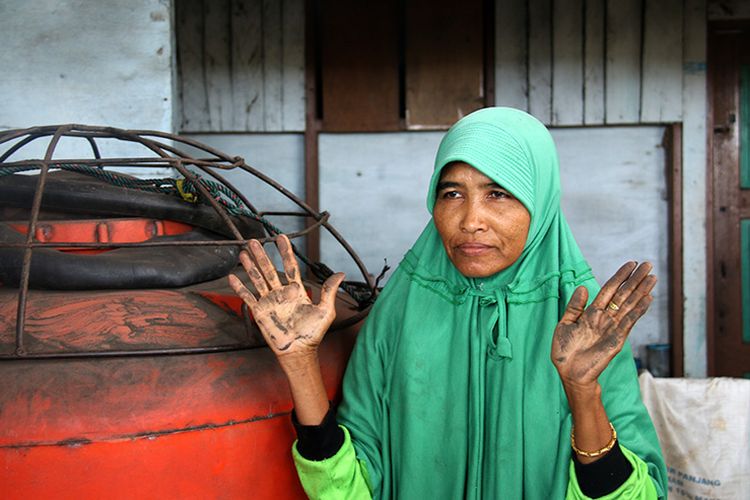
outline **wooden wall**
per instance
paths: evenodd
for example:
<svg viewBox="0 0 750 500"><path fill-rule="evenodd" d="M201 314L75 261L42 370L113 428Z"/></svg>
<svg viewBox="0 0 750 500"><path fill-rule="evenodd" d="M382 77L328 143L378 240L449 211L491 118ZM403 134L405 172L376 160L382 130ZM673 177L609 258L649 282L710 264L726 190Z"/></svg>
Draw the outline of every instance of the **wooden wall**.
<svg viewBox="0 0 750 500"><path fill-rule="evenodd" d="M304 130L304 0L175 0L178 68L178 84L181 101L181 111L178 127L181 132L271 132Z"/></svg>
<svg viewBox="0 0 750 500"><path fill-rule="evenodd" d="M550 125L658 123L680 121L682 117L682 52L683 0L496 0L496 61L496 103L525 109Z"/></svg>
<svg viewBox="0 0 750 500"><path fill-rule="evenodd" d="M495 55L495 103L525 109L551 126L681 122L682 118L683 14L685 0L496 0ZM182 107L179 129L188 132L268 132L304 130L304 0L176 0L179 85Z"/></svg>

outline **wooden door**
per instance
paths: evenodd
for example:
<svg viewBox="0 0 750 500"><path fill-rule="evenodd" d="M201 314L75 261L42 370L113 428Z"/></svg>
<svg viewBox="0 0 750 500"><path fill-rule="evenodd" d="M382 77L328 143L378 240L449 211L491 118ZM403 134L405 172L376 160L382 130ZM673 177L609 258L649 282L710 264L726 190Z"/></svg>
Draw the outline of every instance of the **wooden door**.
<svg viewBox="0 0 750 500"><path fill-rule="evenodd" d="M708 58L710 112L709 117L711 172L710 204L713 238L712 278L710 298L713 312L708 337L708 374L718 376L750 377L750 147L748 139L750 135L750 23L716 23L709 25Z"/></svg>

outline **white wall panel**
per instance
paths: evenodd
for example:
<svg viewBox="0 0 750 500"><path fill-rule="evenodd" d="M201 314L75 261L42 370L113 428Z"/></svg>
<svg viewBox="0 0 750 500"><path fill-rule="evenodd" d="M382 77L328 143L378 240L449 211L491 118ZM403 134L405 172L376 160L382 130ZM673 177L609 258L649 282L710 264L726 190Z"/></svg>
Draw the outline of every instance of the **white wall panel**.
<svg viewBox="0 0 750 500"><path fill-rule="evenodd" d="M331 221L356 250L371 273L378 274L385 258L394 269L414 242L429 219L425 201L427 186L433 167L434 157L443 132L406 132L374 134L321 134L320 139L320 208L331 213ZM336 246L332 238L324 234L321 238L321 259L336 270L342 270L353 279L358 279L356 268L341 249Z"/></svg>
<svg viewBox="0 0 750 500"><path fill-rule="evenodd" d="M667 289L667 211L664 154L661 144L663 127L553 128L561 160L564 210L576 237L600 282L605 281L621 264L630 259L652 262L661 281L656 291L652 311L638 325L631 336L635 346L668 340ZM352 244L372 273L378 273L386 257L391 266L397 265L430 218L425 206L426 191L441 133L391 133L385 134L324 134L320 136L321 168L320 206L332 214L331 221ZM355 267L334 244L332 238L322 237L321 258L334 268L356 277Z"/></svg>
<svg viewBox="0 0 750 500"><path fill-rule="evenodd" d="M186 136L210 146L231 156L241 156L247 164L271 177L300 198L304 199L304 138L302 134L192 134ZM260 180L243 172L233 170L219 172L239 189L258 210L265 211L300 211L295 204ZM285 230L298 230L304 227L302 219L291 217L270 217L272 222Z"/></svg>
<svg viewBox="0 0 750 500"><path fill-rule="evenodd" d="M557 145L560 158L563 208L574 235L601 285L627 260L650 261L659 280L654 293L655 299L649 311L635 327L630 336L636 355L643 355L639 347L649 343L668 343L668 205L666 197L665 156L661 145L664 127L599 127L595 128L552 129L552 134Z"/></svg>
<svg viewBox="0 0 750 500"><path fill-rule="evenodd" d="M32 2L3 1L0 6L0 66L3 70L0 86L3 103L0 109L0 128L17 128L35 125L73 122L91 124L166 130L172 130L172 98L170 4L156 0L135 0L128 2L109 0L90 2L79 0L37 0Z"/></svg>

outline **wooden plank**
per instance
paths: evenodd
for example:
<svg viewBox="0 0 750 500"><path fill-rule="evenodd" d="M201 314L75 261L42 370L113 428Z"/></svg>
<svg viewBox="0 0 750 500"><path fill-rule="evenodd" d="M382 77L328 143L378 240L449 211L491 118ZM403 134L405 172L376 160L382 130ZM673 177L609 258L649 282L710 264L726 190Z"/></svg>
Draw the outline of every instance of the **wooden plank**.
<svg viewBox="0 0 750 500"><path fill-rule="evenodd" d="M324 129L332 131L359 131L396 130L400 127L399 110L399 91L398 24L392 21L398 18L398 2L394 0L375 2L340 0L320 0L320 26L322 77L322 116Z"/></svg>
<svg viewBox="0 0 750 500"><path fill-rule="evenodd" d="M495 16L495 100L496 105L509 106L528 111L528 93L527 66L528 46L527 41L526 0L509 0L501 2L498 1Z"/></svg>
<svg viewBox="0 0 750 500"><path fill-rule="evenodd" d="M263 69L261 4L259 0L232 0L231 10L232 52L232 95L233 101L232 112L232 131L264 131L263 108Z"/></svg>
<svg viewBox="0 0 750 500"><path fill-rule="evenodd" d="M283 0L282 7L282 70L283 74L282 81L282 120L281 131L303 131L305 127L305 91L304 32L305 28L304 7L304 0Z"/></svg>
<svg viewBox="0 0 750 500"><path fill-rule="evenodd" d="M606 122L614 124L621 123L638 123L640 115L641 56L642 6L641 0L607 0L607 35L606 94Z"/></svg>
<svg viewBox="0 0 750 500"><path fill-rule="evenodd" d="M682 0L645 0L645 20L643 50L643 62L641 106L641 122L660 123L681 121L682 115Z"/></svg>
<svg viewBox="0 0 750 500"><path fill-rule="evenodd" d="M750 19L750 3L746 0L713 0L708 2L707 3L707 17L709 21L722 20L727 20Z"/></svg>
<svg viewBox="0 0 750 500"><path fill-rule="evenodd" d="M664 142L667 164L667 184L669 204L669 262L669 341L671 345L671 377L684 377L684 303L683 278L683 255L682 166L682 124L674 124L666 129L665 133Z"/></svg>
<svg viewBox="0 0 750 500"><path fill-rule="evenodd" d="M317 72L320 61L316 60L317 40L316 32L320 27L316 25L316 2L309 1L305 3L304 27L305 87L305 119L304 142L304 172L305 202L316 213L319 209L319 135L320 123L318 119L318 102L317 95L320 90L317 86ZM320 261L320 230L312 230L305 238L306 253L309 259L314 262ZM305 223L307 227L313 225L316 221L306 218ZM312 271L308 267L307 271L308 277L313 277Z"/></svg>
<svg viewBox="0 0 750 500"><path fill-rule="evenodd" d="M552 66L553 70L552 93L552 125L579 125L583 123L583 63L584 59L583 40L583 0L568 0L564 2L558 1L554 2L553 13L553 55Z"/></svg>
<svg viewBox="0 0 750 500"><path fill-rule="evenodd" d="M584 124L591 125L599 125L604 123L605 119L604 91L605 79L605 6L606 0L586 0L585 4L584 79Z"/></svg>
<svg viewBox="0 0 750 500"><path fill-rule="evenodd" d="M179 126L179 131L199 131L208 130L209 126L208 106L203 67L204 63L202 38L203 34L203 0L184 0L176 4L176 28L179 68L178 82L181 100L181 120Z"/></svg>
<svg viewBox="0 0 750 500"><path fill-rule="evenodd" d="M283 64L281 3L275 0L262 0L263 44L263 112L264 130L269 131L280 131L282 123L282 94Z"/></svg>
<svg viewBox="0 0 750 500"><path fill-rule="evenodd" d="M450 0L411 0L406 7L406 123L410 129L431 129L448 127L460 118L484 105L483 42L483 25L482 0L465 0L460 4Z"/></svg>
<svg viewBox="0 0 750 500"><path fill-rule="evenodd" d="M551 28L551 0L529 0L528 5L529 33L529 60L528 64L529 112L545 124L551 124L552 71Z"/></svg>
<svg viewBox="0 0 750 500"><path fill-rule="evenodd" d="M208 130L213 131L224 131L231 130L233 119L233 106L231 88L231 60L229 38L230 33L229 0L219 0L213 1L205 0L203 5L204 13L204 44L206 84L206 90L208 103L209 119Z"/></svg>

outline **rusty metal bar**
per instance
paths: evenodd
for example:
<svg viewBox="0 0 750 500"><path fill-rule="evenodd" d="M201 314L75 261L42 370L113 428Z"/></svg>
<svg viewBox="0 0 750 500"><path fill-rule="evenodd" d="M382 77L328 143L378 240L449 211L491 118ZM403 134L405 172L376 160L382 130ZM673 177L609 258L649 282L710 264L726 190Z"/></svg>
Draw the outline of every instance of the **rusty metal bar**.
<svg viewBox="0 0 750 500"><path fill-rule="evenodd" d="M32 249L31 245L35 231L41 206L41 201L48 170L47 162L50 160L59 141L65 129L65 126L59 128L52 138L48 146L45 156L44 162L42 163L36 190L34 196L26 240L27 246L24 252L22 268L19 286L19 295L16 324L16 354L22 357L25 353L24 342L25 318L32 254Z"/></svg>
<svg viewBox="0 0 750 500"><path fill-rule="evenodd" d="M97 145L93 137L89 136L85 138L89 143L92 149L93 154L96 159L101 159L101 155Z"/></svg>
<svg viewBox="0 0 750 500"><path fill-rule="evenodd" d="M0 163L3 163L9 157L17 151L26 145L42 136L29 136L10 147L0 158Z"/></svg>
<svg viewBox="0 0 750 500"><path fill-rule="evenodd" d="M91 159L58 159L48 162L51 167L59 165L73 164L88 165L96 165L101 164L109 166L136 167L141 167L150 168L154 166L167 166L182 160L177 158L147 157L135 158ZM21 160L12 162L7 162L3 165L8 167L37 165L40 160ZM149 165L142 165L148 163Z"/></svg>
<svg viewBox="0 0 750 500"><path fill-rule="evenodd" d="M260 345L244 344L231 344L233 345L209 346L186 348L166 348L144 349L121 351L80 351L65 353L27 353L21 357L10 354L0 354L0 360L37 359L82 358L101 357L109 357L157 355L175 355L198 354L233 351L262 347Z"/></svg>
<svg viewBox="0 0 750 500"><path fill-rule="evenodd" d="M129 133L134 134L140 137L149 136L159 137L173 140L197 148L215 156L220 159L233 163L236 161L237 157L231 157L207 145L190 138L175 135L163 132L155 131L134 130L130 130Z"/></svg>

